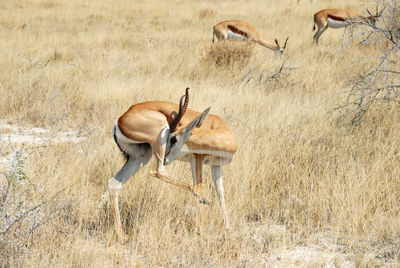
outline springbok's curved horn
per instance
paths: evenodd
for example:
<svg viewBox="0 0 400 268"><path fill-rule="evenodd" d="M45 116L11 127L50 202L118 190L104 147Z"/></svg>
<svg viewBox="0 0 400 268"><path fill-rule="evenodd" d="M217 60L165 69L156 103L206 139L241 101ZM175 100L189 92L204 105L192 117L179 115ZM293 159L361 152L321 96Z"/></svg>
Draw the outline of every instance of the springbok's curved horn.
<svg viewBox="0 0 400 268"><path fill-rule="evenodd" d="M288 36L287 39L285 41L283 48L284 50L286 48L287 42L289 38Z"/></svg>
<svg viewBox="0 0 400 268"><path fill-rule="evenodd" d="M182 115L182 117L184 113L185 113L188 106L189 98L189 87L187 87L185 91L185 100L183 106Z"/></svg>
<svg viewBox="0 0 400 268"><path fill-rule="evenodd" d="M373 16L368 9L367 7L366 9L367 11L370 16L373 17Z"/></svg>
<svg viewBox="0 0 400 268"><path fill-rule="evenodd" d="M179 110L177 114L175 111L170 114L170 119L172 119L171 123L170 124L170 132L174 132L179 122L182 118L188 106L189 98L189 87L187 87L186 90L185 95L183 95L180 99L179 106Z"/></svg>

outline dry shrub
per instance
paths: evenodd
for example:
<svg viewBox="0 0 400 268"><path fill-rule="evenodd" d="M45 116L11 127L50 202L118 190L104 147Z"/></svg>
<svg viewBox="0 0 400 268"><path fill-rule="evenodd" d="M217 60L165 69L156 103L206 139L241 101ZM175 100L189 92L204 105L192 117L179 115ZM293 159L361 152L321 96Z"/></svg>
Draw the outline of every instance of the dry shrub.
<svg viewBox="0 0 400 268"><path fill-rule="evenodd" d="M35 244L34 240L42 235L43 230L49 230L54 231L53 223L63 218L70 218L69 212L72 204L70 199L62 193L66 190L63 189L51 197L45 189L45 185L33 183L25 172L24 163L26 159L27 155L24 150L18 149L14 154L12 163L9 172L0 172L0 254L2 257L0 260L0 267L5 267L19 265L19 259L29 247Z"/></svg>
<svg viewBox="0 0 400 268"><path fill-rule="evenodd" d="M381 18L382 21L376 25L366 25L370 26L359 33L363 38L360 44L372 45L374 49L370 51L367 57L363 56L353 59L351 64L357 63L359 70L354 74L350 80L352 87L348 94L344 105L345 111L350 113L353 117L352 122L354 124L360 121L370 108L379 108L391 107L392 104L398 105L400 98L399 90L400 74L398 70L398 62L400 58L400 45L398 39L399 29L399 9L395 2L384 1L382 3L385 8Z"/></svg>
<svg viewBox="0 0 400 268"><path fill-rule="evenodd" d="M248 64L253 53L254 44L250 42L234 41L218 42L212 44L206 48L206 52L204 56L204 61L208 63L208 62L212 62L217 66L231 66L235 64L240 64L238 65L244 66Z"/></svg>

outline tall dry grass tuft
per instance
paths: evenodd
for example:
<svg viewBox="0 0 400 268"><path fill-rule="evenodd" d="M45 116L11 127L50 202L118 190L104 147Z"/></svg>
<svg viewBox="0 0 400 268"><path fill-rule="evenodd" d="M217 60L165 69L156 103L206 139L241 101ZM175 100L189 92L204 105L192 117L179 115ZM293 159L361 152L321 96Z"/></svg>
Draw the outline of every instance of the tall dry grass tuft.
<svg viewBox="0 0 400 268"><path fill-rule="evenodd" d="M206 9L201 9L198 14L199 18L200 19L204 19L208 18L213 17L217 14L217 12L211 9L205 8Z"/></svg>
<svg viewBox="0 0 400 268"><path fill-rule="evenodd" d="M211 63L219 67L231 67L235 65L238 66L243 67L247 66L250 60L254 53L254 45L252 42L234 41L229 41L225 42L217 42L206 46L203 58L203 61L207 64Z"/></svg>

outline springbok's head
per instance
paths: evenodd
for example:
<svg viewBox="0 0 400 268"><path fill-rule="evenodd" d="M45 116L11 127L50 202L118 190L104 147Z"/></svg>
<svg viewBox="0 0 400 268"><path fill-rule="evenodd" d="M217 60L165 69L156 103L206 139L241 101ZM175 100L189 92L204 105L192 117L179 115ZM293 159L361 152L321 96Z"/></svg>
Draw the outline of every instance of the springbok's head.
<svg viewBox="0 0 400 268"><path fill-rule="evenodd" d="M287 42L289 38L288 36L287 39L286 39L283 47L280 46L276 38L275 41L275 42L277 46L276 52L280 55L283 55L284 49L286 48Z"/></svg>
<svg viewBox="0 0 400 268"><path fill-rule="evenodd" d="M190 123L186 126L181 128L177 128L178 124L182 118L187 108L189 100L189 88L186 88L186 93L181 97L179 105L179 109L178 113L172 112L170 116L171 121L170 126L170 131L168 137L166 148L166 152L164 160L164 165L167 165L183 156L186 152L183 152L182 148L184 144L189 138L193 129L200 127L203 122L207 116L210 109L210 107L205 110Z"/></svg>
<svg viewBox="0 0 400 268"><path fill-rule="evenodd" d="M378 5L376 8L376 14L374 15L372 15L370 11L367 9L366 9L369 15L367 18L366 18L369 23L375 26L376 22L379 17L381 17L382 14L385 8L383 8L379 13L378 10Z"/></svg>

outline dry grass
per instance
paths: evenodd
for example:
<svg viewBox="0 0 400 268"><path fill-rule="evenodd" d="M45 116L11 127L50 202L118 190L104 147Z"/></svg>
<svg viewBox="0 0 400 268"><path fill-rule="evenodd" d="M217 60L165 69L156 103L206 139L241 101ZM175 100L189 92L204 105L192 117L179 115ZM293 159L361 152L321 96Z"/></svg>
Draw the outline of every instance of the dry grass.
<svg viewBox="0 0 400 268"><path fill-rule="evenodd" d="M203 60L204 64L213 63L219 67L223 66L225 67L235 65L237 65L243 68L247 66L253 53L254 43L248 42L237 41L235 42L218 42L214 44L209 45L206 50Z"/></svg>
<svg viewBox="0 0 400 268"><path fill-rule="evenodd" d="M68 143L25 150L31 153L25 164L25 172L32 182L43 187L50 205L63 211L38 228L24 242L24 250L14 254L0 247L1 259L0 266L196 266L320 266L331 263L337 266L348 263L363 267L388 264L399 265L400 231L400 119L397 107L388 105L369 110L360 125L351 128L349 119L332 110L343 100L343 92L350 89L349 78L370 66L350 65L351 60L377 52L373 45L354 43L341 50L342 30L328 29L322 36L318 47L312 44L312 15L320 9L328 7L353 8L361 12L367 7L374 10L375 2L331 0L317 2L288 0L280 1L205 1L164 2L154 1L47 1L34 0L30 1L1 1L0 6L0 118L26 126L39 126L59 131L71 128L85 132L88 138L78 144ZM239 150L233 162L223 170L227 205L233 228L228 232L224 231L217 199L211 182L209 169L205 169L206 195L211 204L205 211L207 231L203 237L197 234L197 202L192 196L150 177L148 167L142 169L124 187L119 196L124 229L131 237L127 245L109 244L113 237L113 226L110 208L101 198L109 179L124 163L110 134L114 120L132 104L148 100L177 101L187 85L192 89L190 108L200 110L212 105L211 112L222 116L234 130L239 143ZM285 55L286 62L267 49L257 45L230 44L233 54L243 50L251 52L245 59L227 67L219 63L237 58L231 53L218 61L216 55L227 48L225 43L211 46L212 26L224 19L241 19L253 24L271 40L290 37ZM188 164L178 162L166 167L169 172L189 182L191 176ZM308 255L311 247L317 253L315 258L292 259L295 251ZM64 188L63 200L49 198ZM279 72L281 66L292 67Z"/></svg>

